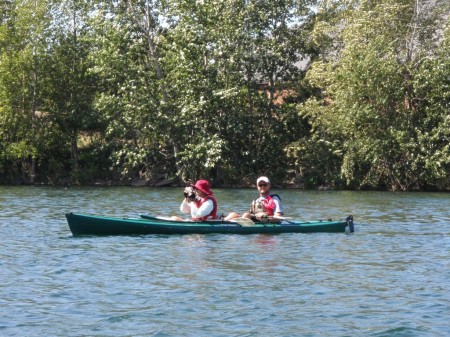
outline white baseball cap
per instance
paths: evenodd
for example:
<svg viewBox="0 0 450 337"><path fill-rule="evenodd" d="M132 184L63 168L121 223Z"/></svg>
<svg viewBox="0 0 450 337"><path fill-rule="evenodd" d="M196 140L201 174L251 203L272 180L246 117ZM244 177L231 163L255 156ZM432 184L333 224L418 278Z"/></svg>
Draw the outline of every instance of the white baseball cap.
<svg viewBox="0 0 450 337"><path fill-rule="evenodd" d="M257 179L257 184L259 184L259 182L264 181L262 182L270 183L269 179L265 176L262 176Z"/></svg>

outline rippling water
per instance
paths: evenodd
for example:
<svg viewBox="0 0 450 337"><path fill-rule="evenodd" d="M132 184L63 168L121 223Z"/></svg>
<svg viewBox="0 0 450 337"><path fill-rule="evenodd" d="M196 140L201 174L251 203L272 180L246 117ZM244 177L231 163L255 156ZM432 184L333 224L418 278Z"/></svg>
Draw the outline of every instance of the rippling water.
<svg viewBox="0 0 450 337"><path fill-rule="evenodd" d="M442 193L314 192L279 190L288 215L307 220L342 218L351 213L355 216L356 232L352 235L339 234L213 235L110 237L72 237L63 214L69 211L126 216L148 213L162 215L177 214L182 190L170 188L78 188L0 187L0 336L299 336L450 336L450 195ZM220 212L243 211L255 194L255 190L215 190L220 206Z"/></svg>

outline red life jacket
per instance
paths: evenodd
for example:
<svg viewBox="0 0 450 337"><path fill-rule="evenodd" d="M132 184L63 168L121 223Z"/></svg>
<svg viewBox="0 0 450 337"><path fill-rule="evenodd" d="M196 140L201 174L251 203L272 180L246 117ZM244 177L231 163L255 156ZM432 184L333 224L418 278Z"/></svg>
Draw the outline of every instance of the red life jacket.
<svg viewBox="0 0 450 337"><path fill-rule="evenodd" d="M273 216L275 211L276 205L273 199L273 196L279 196L275 195L269 195L264 199L260 201L257 201L257 199L253 200L252 204L251 205L250 213L256 214L261 212L268 213L269 216Z"/></svg>
<svg viewBox="0 0 450 337"><path fill-rule="evenodd" d="M198 209L201 205L209 199L210 200L212 200L213 204L213 209L209 215L199 218L193 218L193 220L200 220L204 221L210 219L217 219L217 211L218 207L217 206L217 202L215 198L211 195L207 195L205 198L198 200L194 201Z"/></svg>

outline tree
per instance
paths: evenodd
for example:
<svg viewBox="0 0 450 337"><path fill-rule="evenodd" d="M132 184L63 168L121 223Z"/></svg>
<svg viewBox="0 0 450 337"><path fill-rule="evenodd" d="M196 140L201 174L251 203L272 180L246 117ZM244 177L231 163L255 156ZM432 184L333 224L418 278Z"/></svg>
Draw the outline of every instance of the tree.
<svg viewBox="0 0 450 337"><path fill-rule="evenodd" d="M21 171L21 181L33 183L36 175L36 159L43 155L40 153L41 143L39 136L41 132L40 115L39 107L42 102L42 78L44 74L41 63L42 59L42 54L46 47L46 38L50 21L45 3L33 1L9 1L4 3L0 9L0 132L2 136L2 144L0 148L0 162L4 165L3 170L7 170L12 176Z"/></svg>
<svg viewBox="0 0 450 337"><path fill-rule="evenodd" d="M97 97L94 104L108 122L107 136L110 144L114 144L113 155L114 162L124 175L129 177L137 173L149 180L158 167L181 182L203 176L225 183L238 180L242 175L255 175L255 171L272 171L282 177L284 169L283 146L295 137L295 124L287 125L286 120L293 121L295 105L280 107L273 104L275 94L285 86L294 87L297 80L302 77L302 71L293 65L301 58L305 37L297 14L306 12L307 5L296 1L262 2L243 2L238 0L227 2L218 1L204 2L168 1L163 3L156 1L136 1L98 6L92 23L95 35L105 34L109 38L100 40L92 54L95 65L93 69L101 81L101 93ZM259 92L257 82L268 80L271 84L266 92ZM267 162L266 157L277 158Z"/></svg>
<svg viewBox="0 0 450 337"><path fill-rule="evenodd" d="M302 72L296 65L304 52L303 18L300 14L308 15L309 2L285 1L212 1L198 2L174 1L169 3L169 13L175 19L165 38L167 42L163 60L169 86L178 110L174 122L180 142L180 153L179 162L187 174L210 175L224 183L237 183L238 179L247 176L253 178L256 172L269 172L273 175L283 176L285 158L283 151L287 136L292 137L286 130L293 131L285 123L284 118L289 118L294 106L281 108L273 104L275 93L296 82L302 76ZM271 84L261 92L258 85L261 81Z"/></svg>
<svg viewBox="0 0 450 337"><path fill-rule="evenodd" d="M419 179L424 182L424 186L432 186L443 190L448 188L450 184L450 178L448 172L450 172L450 78L450 25L447 23L441 42L434 55L423 57L421 64L414 74L412 85L415 94L411 100L414 109L421 112L415 119L417 138L417 155L411 165L419 167Z"/></svg>
<svg viewBox="0 0 450 337"><path fill-rule="evenodd" d="M440 53L442 35L445 19L443 8L448 5L442 1L384 0L379 2L361 1L357 3L349 16L341 33L343 47L332 62L324 61L316 62L308 75L311 83L322 89L322 95L326 98L325 105L313 104L300 107L300 115L309 119L316 134L326 133L326 138L318 138L331 144L330 151L342 155L341 175L350 186L384 188L395 190L407 190L433 184L431 179L423 179L422 171L427 160L418 160L420 151L418 135L431 125L423 125L424 112L421 104L416 104L426 97L417 97L415 78L423 66L423 60L428 58L435 59Z"/></svg>
<svg viewBox="0 0 450 337"><path fill-rule="evenodd" d="M46 56L48 74L45 84L45 109L50 114L50 118L66 136L63 140L63 144L67 144L71 154L72 166L71 170L74 181L79 180L79 138L82 133L96 131L101 127L102 122L92 105L96 94L96 77L89 71L93 65L92 60L89 56L92 42L89 38L89 30L88 21L91 14L92 2L73 0L68 0L61 3L53 3L52 13L53 17L52 38Z"/></svg>

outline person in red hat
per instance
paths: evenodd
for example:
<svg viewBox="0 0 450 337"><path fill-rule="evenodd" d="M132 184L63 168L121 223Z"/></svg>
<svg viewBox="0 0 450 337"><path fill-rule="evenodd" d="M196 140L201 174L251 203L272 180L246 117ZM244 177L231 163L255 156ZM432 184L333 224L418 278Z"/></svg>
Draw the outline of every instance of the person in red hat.
<svg viewBox="0 0 450 337"><path fill-rule="evenodd" d="M180 211L183 213L191 214L192 220L213 220L217 219L217 202L213 195L213 193L210 189L210 183L206 180L198 180L195 184L185 189L184 194L185 198L180 206ZM172 219L181 220L185 220L177 217L172 217Z"/></svg>

